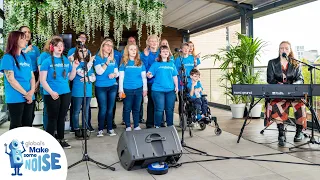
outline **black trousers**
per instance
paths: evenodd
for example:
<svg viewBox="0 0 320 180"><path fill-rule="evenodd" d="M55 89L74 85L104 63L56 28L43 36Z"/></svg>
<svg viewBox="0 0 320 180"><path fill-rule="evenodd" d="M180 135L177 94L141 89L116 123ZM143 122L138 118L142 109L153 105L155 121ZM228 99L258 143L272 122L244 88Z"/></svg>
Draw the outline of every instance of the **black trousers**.
<svg viewBox="0 0 320 180"><path fill-rule="evenodd" d="M27 102L19 103L9 103L7 104L9 112L10 120L10 125L9 130L16 128L25 126L32 127L33 119L33 115L34 111L33 111L35 104L34 100L31 104L25 103Z"/></svg>
<svg viewBox="0 0 320 180"><path fill-rule="evenodd" d="M178 92L179 105L178 110L180 117L181 115L182 112L183 114L183 108L182 97L183 99L182 94L182 90Z"/></svg>
<svg viewBox="0 0 320 180"><path fill-rule="evenodd" d="M71 93L69 93L65 94L59 95L59 98L57 100L53 100L51 96L49 95L45 95L44 97L47 104L48 122L48 124L46 130L49 133L54 137L55 126L57 129L57 139L61 140L64 139L64 135L65 119L71 100Z"/></svg>
<svg viewBox="0 0 320 180"><path fill-rule="evenodd" d="M147 128L151 128L154 127L154 102L152 98L152 84L150 83L147 84L148 88L148 92L147 97L148 95L147 111L147 115L146 126Z"/></svg>
<svg viewBox="0 0 320 180"><path fill-rule="evenodd" d="M70 112L69 117L71 130L74 130L73 125L73 120L72 116L73 112L73 102L72 97L70 103L71 103L70 106ZM72 91L73 85L73 81L70 81L69 85L70 89L71 93ZM91 113L88 114L91 116Z"/></svg>
<svg viewBox="0 0 320 180"><path fill-rule="evenodd" d="M35 83L38 81L39 77L39 71L35 71L33 72L35 79ZM32 118L33 120L35 116L35 113L36 103L33 107L33 111ZM35 98L37 98L38 94L39 93L41 92L39 90L35 92ZM38 89L40 89L39 87Z"/></svg>

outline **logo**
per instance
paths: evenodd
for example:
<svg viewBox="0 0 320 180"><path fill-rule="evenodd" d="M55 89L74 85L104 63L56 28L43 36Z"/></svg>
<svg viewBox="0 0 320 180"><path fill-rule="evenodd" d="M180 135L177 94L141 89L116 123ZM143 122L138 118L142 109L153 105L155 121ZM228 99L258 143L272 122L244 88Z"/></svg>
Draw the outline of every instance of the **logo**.
<svg viewBox="0 0 320 180"><path fill-rule="evenodd" d="M1 179L9 180L13 179L18 180L27 180L48 179L65 180L67 176L67 162L66 157L64 151L61 146L56 140L56 139L46 132L42 130L37 128L25 127L21 127L9 131L0 136L0 169Z"/></svg>

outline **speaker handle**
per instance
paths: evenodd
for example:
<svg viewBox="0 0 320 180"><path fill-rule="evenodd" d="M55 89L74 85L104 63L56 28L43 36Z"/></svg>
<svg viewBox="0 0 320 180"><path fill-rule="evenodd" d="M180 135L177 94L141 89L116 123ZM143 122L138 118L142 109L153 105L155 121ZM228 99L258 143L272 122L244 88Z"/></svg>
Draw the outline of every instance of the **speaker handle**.
<svg viewBox="0 0 320 180"><path fill-rule="evenodd" d="M165 141L166 139L166 137L160 137L162 136L156 133L152 133L154 134L150 134L147 136L145 141L147 142L145 143L150 143L154 141ZM159 137L150 137L152 136L155 135Z"/></svg>

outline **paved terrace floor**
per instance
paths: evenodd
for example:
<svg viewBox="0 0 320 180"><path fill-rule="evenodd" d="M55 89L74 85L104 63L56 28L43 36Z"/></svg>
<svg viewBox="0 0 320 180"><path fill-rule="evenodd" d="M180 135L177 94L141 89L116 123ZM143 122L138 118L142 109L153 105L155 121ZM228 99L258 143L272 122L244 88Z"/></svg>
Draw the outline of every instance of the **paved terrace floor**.
<svg viewBox="0 0 320 180"><path fill-rule="evenodd" d="M91 180L124 180L128 179L137 180L151 180L155 179L160 180L164 179L169 180L195 180L193 179L210 180L283 180L287 179L298 180L320 180L320 166L290 164L271 162L258 161L234 159L216 161L192 163L185 164L178 168L170 168L168 174L160 176L151 175L144 169L132 171L127 171L121 167L120 163L115 164L116 171L112 171L100 168L94 164L88 162ZM245 130L240 143L236 143L240 129L243 123L243 119L232 119L230 111L223 110L212 108L212 112L218 117L219 124L223 131L220 136L215 136L213 127L207 127L203 132L199 128L195 128L193 138L186 133L185 140L188 145L196 148L216 156L229 156L236 157L275 153L275 155L253 157L251 158L292 162L305 163L320 163L320 151L307 151L296 153L276 154L283 152L289 152L288 148L294 146L288 143L285 148L278 148L277 143L277 131L265 131L264 136L259 133L263 126L263 120L257 119L252 120ZM101 162L109 165L119 161L116 150L119 136L124 130L124 126L120 125L121 121L121 114L116 114L116 123L118 127L116 130L117 136L112 137L106 136L99 138L93 132L88 143L88 152L90 157ZM73 148L65 150L69 166L82 158L82 141L75 139L73 134L66 133L66 138ZM88 179L87 172L87 168L85 163L81 163L68 171L68 180L83 180ZM183 154L181 158L178 162L183 162L208 159L212 159L214 157L207 157L191 154ZM97 109L92 109L93 119L92 124L97 128ZM5 123L0 128L0 135L7 131L9 123ZM288 142L293 142L294 133L287 133ZM121 112L122 108L122 103L117 103L117 112ZM178 115L175 113L175 125L178 126ZM314 150L320 150L320 146L316 145L311 146ZM178 132L181 138L181 129L177 128ZM291 126L287 129L293 129ZM140 125L144 128L144 124ZM275 128L274 124L271 128ZM144 109L146 112L146 105Z"/></svg>

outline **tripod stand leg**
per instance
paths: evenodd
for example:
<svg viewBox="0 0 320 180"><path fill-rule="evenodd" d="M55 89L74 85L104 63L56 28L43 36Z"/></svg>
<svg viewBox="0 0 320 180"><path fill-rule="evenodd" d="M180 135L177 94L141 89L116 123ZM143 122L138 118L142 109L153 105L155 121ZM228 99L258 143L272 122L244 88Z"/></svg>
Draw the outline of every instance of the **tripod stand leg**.
<svg viewBox="0 0 320 180"><path fill-rule="evenodd" d="M68 169L69 169L79 164L85 160L82 160L84 159L80 160L77 162L76 162L73 164L69 166L68 165Z"/></svg>
<svg viewBox="0 0 320 180"><path fill-rule="evenodd" d="M237 143L239 143L243 133L244 129L246 125L247 120L249 117L251 111L253 107L254 102L254 98L252 95L252 97L249 110L246 117L242 127L240 133L238 137ZM258 101L259 102L261 99Z"/></svg>
<svg viewBox="0 0 320 180"><path fill-rule="evenodd" d="M96 161L89 157L89 159L88 160L96 164L100 165L113 171L115 171L115 168L101 163Z"/></svg>

